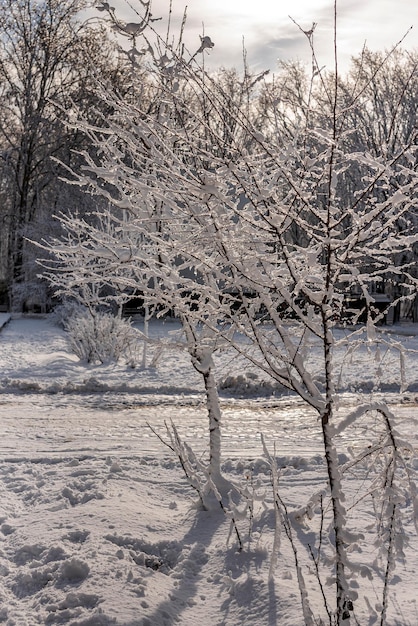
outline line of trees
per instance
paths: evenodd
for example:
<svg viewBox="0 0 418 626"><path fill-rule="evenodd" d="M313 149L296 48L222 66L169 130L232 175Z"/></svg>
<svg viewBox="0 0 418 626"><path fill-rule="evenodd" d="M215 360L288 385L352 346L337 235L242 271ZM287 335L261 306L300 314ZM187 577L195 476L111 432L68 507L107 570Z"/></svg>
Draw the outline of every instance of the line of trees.
<svg viewBox="0 0 418 626"><path fill-rule="evenodd" d="M155 114L161 107L162 85L154 70L150 72L144 59L152 48L149 39L142 50L136 41L147 34L145 20L129 33L110 7L111 25L131 41L132 49L120 57L102 20L82 20L83 10L90 4L85 0L42 0L6 0L0 7L0 98L1 197L0 282L3 302L8 292L10 306L22 310L32 291L40 294L33 263L34 253L26 238L39 241L51 227L51 215L77 205L79 211L94 206L88 197L59 181L64 169L59 163L78 168L77 151L87 147L88 138L75 126L70 128L62 123L63 110L76 112L79 116L97 124L106 124L107 113L113 105L96 95L97 81L116 89L126 102L139 102L141 115ZM178 115L193 115L201 109L207 126L206 133L215 133L222 137L225 151L239 129L230 108L244 112L253 128L262 134L266 143L281 146L297 143L307 125L327 126L329 117L333 77L320 71L313 80L304 66L296 62L282 62L275 77L264 82L265 73L254 75L246 68L241 74L235 70L221 70L209 77L217 92L222 115L212 115L213 102L208 98L203 100L184 78L176 79L176 64L163 48L167 40L161 48L159 71L183 90L188 109L178 110ZM366 49L353 62L349 74L338 77L338 106L346 111L343 122L346 148L353 152L365 152L379 159L383 150L392 155L413 136L417 114L417 54L395 50L389 57L384 53L373 53ZM339 181L342 196L352 194L363 173L354 167ZM399 295L399 286L390 273L376 288L395 298ZM403 310L415 320L417 316L416 300ZM210 38L205 38L198 49L210 49ZM415 247L408 252L409 262L415 262ZM109 13L105 2L99 17ZM248 132L245 141L254 144L254 139ZM121 61L129 59L133 64L129 68ZM152 30L152 18L148 14L148 26ZM181 49L181 37L177 44L177 55ZM294 237L301 236L294 225ZM382 186L379 192L384 197L385 191ZM46 292L42 304L46 305Z"/></svg>
<svg viewBox="0 0 418 626"><path fill-rule="evenodd" d="M83 20L83 11L91 4L86 0L6 0L0 4L0 156L0 288L2 303L20 311L27 301L37 292L38 305L46 305L46 294L40 295L41 285L36 283L35 254L25 238L39 239L51 229L51 216L58 210L91 205L87 197L64 185L58 177L63 174L63 169L52 156L69 165L75 165L77 161L74 150L86 146L84 135L75 129L70 129L62 123L62 108L69 112L75 109L87 119L93 119L95 109L101 106L94 92L97 79L119 88L123 92L125 76L107 29L96 20Z"/></svg>

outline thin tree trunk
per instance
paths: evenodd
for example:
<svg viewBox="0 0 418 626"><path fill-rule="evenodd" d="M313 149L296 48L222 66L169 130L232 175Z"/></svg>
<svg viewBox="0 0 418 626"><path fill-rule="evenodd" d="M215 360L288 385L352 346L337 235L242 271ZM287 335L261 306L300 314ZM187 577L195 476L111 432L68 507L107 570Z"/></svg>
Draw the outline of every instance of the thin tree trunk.
<svg viewBox="0 0 418 626"><path fill-rule="evenodd" d="M147 351L149 335L149 329L150 311L149 306L145 304L144 313L144 335L145 339L143 343L142 361L141 365L142 369L145 369L147 364Z"/></svg>
<svg viewBox="0 0 418 626"><path fill-rule="evenodd" d="M209 422L209 447L210 451L209 472L215 484L219 485L221 477L221 411L218 393L212 367L209 367L206 371L202 373L204 381Z"/></svg>
<svg viewBox="0 0 418 626"><path fill-rule="evenodd" d="M342 625L346 609L347 593L347 586L345 574L346 551L343 537L346 514L345 508L342 504L342 492L341 475L338 463L337 452L333 440L332 432L333 428L331 424L332 410L330 406L324 412L321 417L321 421L327 468L328 477L330 488L333 516L333 526L335 537L335 544L336 592L337 626Z"/></svg>
<svg viewBox="0 0 418 626"><path fill-rule="evenodd" d="M344 538L344 532L346 521L346 511L342 503L343 493L341 475L338 460L337 450L334 441L333 411L335 402L335 396L333 380L332 354L333 338L327 313L326 301L322 309L322 321L324 336L324 362L326 386L326 400L325 407L321 414L321 423L327 469L333 514L333 526L335 539L336 617L336 626L342 626L347 616L348 587L345 574L346 552ZM330 274L330 265L331 255L329 251L328 256L328 277Z"/></svg>
<svg viewBox="0 0 418 626"><path fill-rule="evenodd" d="M189 354L190 354L193 366L198 373L202 375L205 389L209 424L209 451L210 457L208 471L214 483L223 496L231 489L231 484L222 477L221 470L221 411L219 397L215 380L213 362L212 360L213 350L210 346L211 342L204 344L206 338L200 337L196 329L187 317L183 315L181 318L183 329L185 333L187 341Z"/></svg>

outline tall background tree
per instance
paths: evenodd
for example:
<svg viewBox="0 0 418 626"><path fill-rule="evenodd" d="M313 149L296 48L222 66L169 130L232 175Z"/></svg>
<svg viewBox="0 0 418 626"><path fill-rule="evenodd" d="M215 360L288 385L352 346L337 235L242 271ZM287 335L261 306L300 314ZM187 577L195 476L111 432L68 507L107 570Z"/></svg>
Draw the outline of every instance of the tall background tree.
<svg viewBox="0 0 418 626"><path fill-rule="evenodd" d="M75 158L71 150L79 145L81 134L65 127L60 120L60 108L71 110L75 103L89 118L94 110L93 84L97 77L114 83L119 77L117 56L106 32L96 21L83 21L82 11L90 4L85 0L4 0L0 5L0 145L1 198L0 279L8 292L12 307L18 309L22 307L35 274L32 270L30 246L24 241L27 235L38 238L37 232L45 230L49 217L58 207L62 208L87 201L75 196L57 178L62 171L52 157L57 157L65 163L73 162Z"/></svg>

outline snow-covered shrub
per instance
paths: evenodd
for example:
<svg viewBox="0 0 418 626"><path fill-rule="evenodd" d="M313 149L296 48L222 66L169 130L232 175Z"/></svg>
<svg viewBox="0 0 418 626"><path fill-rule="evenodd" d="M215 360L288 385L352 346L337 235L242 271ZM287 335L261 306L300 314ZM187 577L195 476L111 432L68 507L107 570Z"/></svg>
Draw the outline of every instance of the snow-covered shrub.
<svg viewBox="0 0 418 626"><path fill-rule="evenodd" d="M89 363L99 363L103 364L115 362L124 357L131 359L138 339L136 332L128 320L121 319L106 313L96 313L94 316L86 312L69 318L65 325L65 327L69 334L71 348L81 361Z"/></svg>
<svg viewBox="0 0 418 626"><path fill-rule="evenodd" d="M232 395L245 396L257 395L260 396L273 396L276 394L283 392L283 387L278 383L270 379L263 379L258 377L258 375L252 372L243 372L245 373L235 375L231 374L228 375L219 381L218 385L220 389L227 392Z"/></svg>
<svg viewBox="0 0 418 626"><path fill-rule="evenodd" d="M63 303L55 307L51 313L49 317L50 321L55 325L61 328L65 329L70 319L80 315L84 315L86 312L86 308L77 302L73 300L65 300Z"/></svg>

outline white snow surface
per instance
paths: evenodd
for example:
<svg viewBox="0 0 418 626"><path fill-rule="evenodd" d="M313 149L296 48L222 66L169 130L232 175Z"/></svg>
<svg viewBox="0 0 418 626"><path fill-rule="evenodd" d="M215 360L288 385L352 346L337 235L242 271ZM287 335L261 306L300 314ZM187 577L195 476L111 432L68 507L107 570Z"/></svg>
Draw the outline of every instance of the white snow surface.
<svg viewBox="0 0 418 626"><path fill-rule="evenodd" d="M283 534L273 575L269 577L273 539L274 510L268 465L262 451L261 434L278 461L282 497L291 512L302 505L325 484L325 464L317 415L299 400L259 374L226 349L215 357L223 412L223 470L228 479L255 494L252 527L247 517L238 523L245 548L240 552L229 521L221 510L203 511L196 506L196 495L186 481L175 455L153 434L149 424L165 438L165 422L174 421L182 438L201 456L207 453L207 419L202 385L186 354L165 346L155 368L133 369L125 365L87 366L70 353L65 333L45 317L9 319L0 313L0 523L0 625L23 626L66 624L73 626L174 626L298 626L304 624L291 547ZM389 335L407 350L403 393L397 352L388 350L379 361L365 341L364 352L345 361L341 353L341 417L365 399L386 400L395 414L397 431L414 447L413 480L417 471L418 328L412 324L379 329L383 337ZM410 537L404 559L397 563L391 579L387 625L417 625L416 585L418 568L418 544L413 518L405 503L404 533ZM380 605L378 570L371 582L362 574L350 581L360 597L357 613L347 624L371 625ZM374 563L375 549L369 529L371 502L364 496L356 506L356 529L364 534L361 550L365 563ZM369 423L342 432L339 451L344 462L350 448L365 444L373 431ZM307 565L304 574L314 614L322 615L321 593L308 557L303 557ZM178 330L176 321L153 321L150 336L166 339ZM347 492L352 501L368 479L357 469L347 479ZM310 530L301 527L300 535L307 544ZM316 347L313 343L310 358L315 363ZM378 365L380 386L374 385Z"/></svg>

